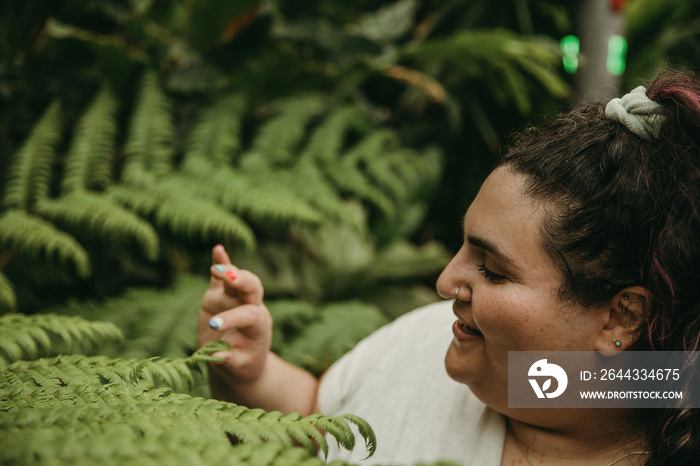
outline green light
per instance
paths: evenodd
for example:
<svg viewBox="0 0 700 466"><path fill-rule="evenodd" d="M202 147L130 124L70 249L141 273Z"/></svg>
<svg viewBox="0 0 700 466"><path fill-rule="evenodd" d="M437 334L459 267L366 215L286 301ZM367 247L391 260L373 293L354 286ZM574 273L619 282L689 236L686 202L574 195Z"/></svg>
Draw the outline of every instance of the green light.
<svg viewBox="0 0 700 466"><path fill-rule="evenodd" d="M626 64L627 41L624 37L617 35L612 35L608 41L607 70L611 75L618 76L624 72Z"/></svg>
<svg viewBox="0 0 700 466"><path fill-rule="evenodd" d="M580 48L580 43L578 38L573 35L567 35L561 39L560 46L563 56L562 61L565 71L571 74L576 73L579 63L578 55Z"/></svg>

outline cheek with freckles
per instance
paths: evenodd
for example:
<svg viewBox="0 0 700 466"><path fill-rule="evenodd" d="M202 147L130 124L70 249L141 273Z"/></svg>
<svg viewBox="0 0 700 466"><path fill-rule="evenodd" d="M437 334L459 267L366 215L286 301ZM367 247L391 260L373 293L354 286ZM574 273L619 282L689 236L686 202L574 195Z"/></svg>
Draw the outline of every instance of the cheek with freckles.
<svg viewBox="0 0 700 466"><path fill-rule="evenodd" d="M507 351L518 351L535 350L548 339L546 334L552 323L550 319L545 316L534 311L537 307L527 305L525 301L514 300L508 301L495 299L491 301L483 303L482 312L477 313L475 305L474 318L479 328L484 334L486 340L494 350L502 351L507 354Z"/></svg>

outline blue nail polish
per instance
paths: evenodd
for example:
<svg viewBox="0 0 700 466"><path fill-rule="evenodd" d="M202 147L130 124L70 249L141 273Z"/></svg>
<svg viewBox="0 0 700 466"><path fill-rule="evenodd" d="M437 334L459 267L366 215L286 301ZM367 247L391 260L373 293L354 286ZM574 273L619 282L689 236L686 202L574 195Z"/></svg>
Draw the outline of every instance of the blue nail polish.
<svg viewBox="0 0 700 466"><path fill-rule="evenodd" d="M223 324L223 319L219 317L214 317L209 320L209 324L211 328L215 329L219 329Z"/></svg>
<svg viewBox="0 0 700 466"><path fill-rule="evenodd" d="M224 266L219 264L213 266L219 271L219 272L223 274L226 270Z"/></svg>

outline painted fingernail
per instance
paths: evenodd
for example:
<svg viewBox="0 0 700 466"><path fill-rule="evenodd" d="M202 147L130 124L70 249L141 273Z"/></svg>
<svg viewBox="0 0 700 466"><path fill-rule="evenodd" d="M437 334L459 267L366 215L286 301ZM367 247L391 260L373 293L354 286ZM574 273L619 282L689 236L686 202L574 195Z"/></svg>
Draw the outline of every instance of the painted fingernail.
<svg viewBox="0 0 700 466"><path fill-rule="evenodd" d="M219 329L223 324L223 319L219 317L214 317L209 320L209 324L211 328L215 329Z"/></svg>
<svg viewBox="0 0 700 466"><path fill-rule="evenodd" d="M214 269L215 268L221 273L225 273L225 267L223 265L217 264L218 265L214 265Z"/></svg>
<svg viewBox="0 0 700 466"><path fill-rule="evenodd" d="M239 277L234 273L236 272L230 271L226 271L228 272L224 272L232 279L230 280L235 280Z"/></svg>

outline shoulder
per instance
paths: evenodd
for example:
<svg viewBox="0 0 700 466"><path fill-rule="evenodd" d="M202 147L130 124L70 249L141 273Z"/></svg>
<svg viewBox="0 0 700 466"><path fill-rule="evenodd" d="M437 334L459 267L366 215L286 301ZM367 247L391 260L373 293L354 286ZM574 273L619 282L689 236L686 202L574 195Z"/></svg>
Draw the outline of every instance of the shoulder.
<svg viewBox="0 0 700 466"><path fill-rule="evenodd" d="M322 412L335 412L336 404L341 403L358 389L360 384L367 383L368 377L372 378L371 374L382 377L398 371L400 367L409 366L414 368L418 365L435 370L442 370L445 352L449 343L452 339L452 322L455 318L452 309L452 301L442 301L419 308L401 316L373 333L357 344L353 349L334 364L322 378L318 402Z"/></svg>
<svg viewBox="0 0 700 466"><path fill-rule="evenodd" d="M452 301L441 301L418 308L399 317L375 332L360 343L371 342L375 339L380 339L387 336L394 336L399 340L408 339L413 331L432 331L425 336L435 336L440 337L451 332L451 322L456 320L452 310Z"/></svg>
<svg viewBox="0 0 700 466"><path fill-rule="evenodd" d="M371 353L377 355L385 355L388 359L393 353L406 351L404 347L431 346L437 341L444 342L447 337L451 340L451 326L455 318L452 309L452 301L441 301L421 307L405 314L379 329L357 344L355 348L346 355L349 359L356 353Z"/></svg>

